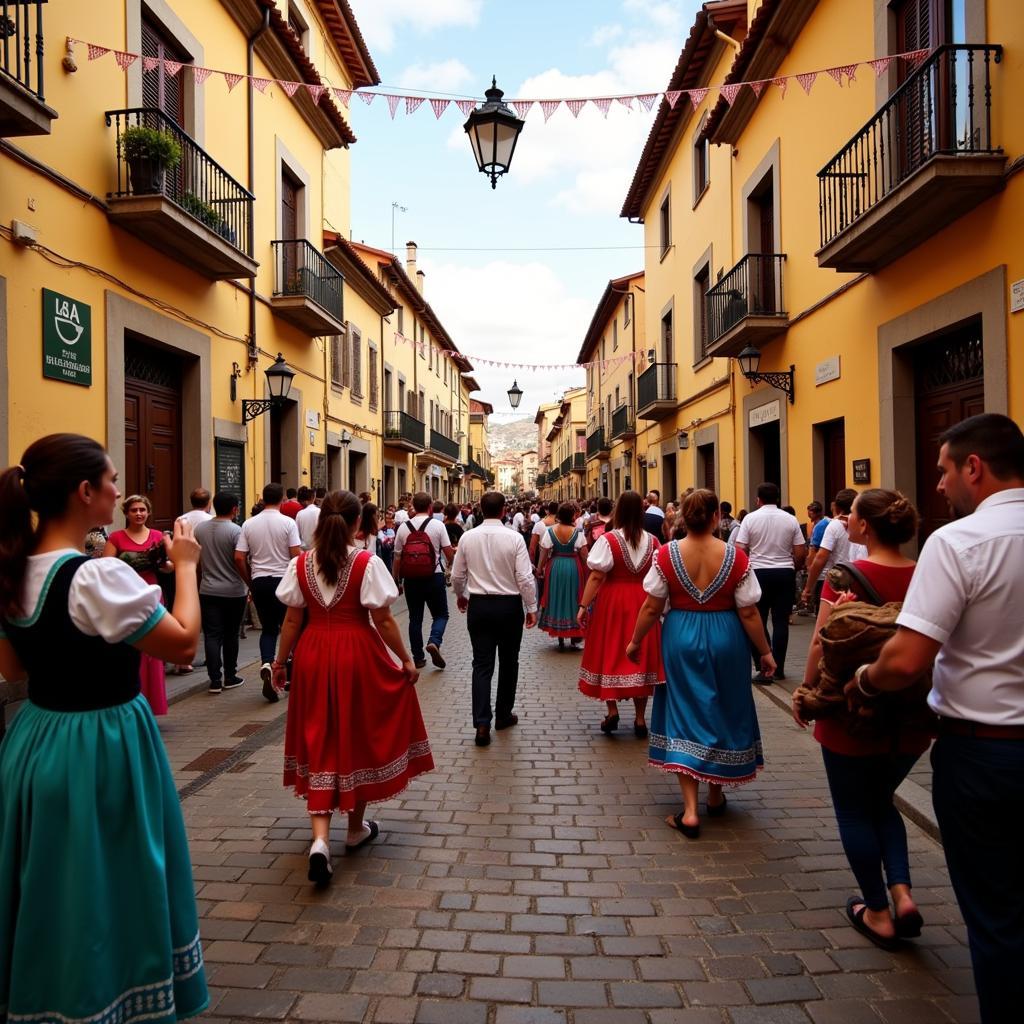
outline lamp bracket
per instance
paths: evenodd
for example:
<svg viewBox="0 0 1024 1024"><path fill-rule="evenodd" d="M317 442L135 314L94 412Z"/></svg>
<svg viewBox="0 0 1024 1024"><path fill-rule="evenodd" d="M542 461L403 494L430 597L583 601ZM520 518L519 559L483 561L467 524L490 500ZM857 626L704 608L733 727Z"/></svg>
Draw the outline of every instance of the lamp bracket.
<svg viewBox="0 0 1024 1024"><path fill-rule="evenodd" d="M795 400L794 387L795 365L791 365L789 371L770 371L745 374L746 378L752 385L757 382L763 382L786 393L790 404L794 404Z"/></svg>
<svg viewBox="0 0 1024 1024"><path fill-rule="evenodd" d="M282 404L281 400L272 398L264 399L242 399L242 409L243 423L247 423L277 406Z"/></svg>

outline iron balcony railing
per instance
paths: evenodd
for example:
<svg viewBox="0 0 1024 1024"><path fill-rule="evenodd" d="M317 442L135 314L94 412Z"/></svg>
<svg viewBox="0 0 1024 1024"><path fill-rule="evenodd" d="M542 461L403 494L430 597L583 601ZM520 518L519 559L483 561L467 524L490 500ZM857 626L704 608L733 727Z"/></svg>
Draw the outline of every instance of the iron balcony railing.
<svg viewBox="0 0 1024 1024"><path fill-rule="evenodd" d="M431 428L430 433L429 449L447 458L458 460L460 452L459 444L442 433Z"/></svg>
<svg viewBox="0 0 1024 1024"><path fill-rule="evenodd" d="M237 181L171 119L157 108L134 108L105 112L106 124L116 126L117 188L110 196L119 198L138 195L161 194L251 259L253 252L253 195ZM134 127L144 127L168 133L181 148L180 162L172 168L161 169L148 160L126 160L122 138L124 131Z"/></svg>
<svg viewBox="0 0 1024 1024"><path fill-rule="evenodd" d="M632 435L635 431L635 423L632 405L628 403L624 403L613 411L610 438L612 440Z"/></svg>
<svg viewBox="0 0 1024 1024"><path fill-rule="evenodd" d="M560 478L561 474L560 467L554 467L547 475L547 482L550 484L556 482Z"/></svg>
<svg viewBox="0 0 1024 1024"><path fill-rule="evenodd" d="M541 488L545 486L546 480L546 473L538 473L536 479L536 484L537 488Z"/></svg>
<svg viewBox="0 0 1024 1024"><path fill-rule="evenodd" d="M44 43L42 6L48 0L1 0L0 5L0 72L13 79L35 95L40 101L44 101Z"/></svg>
<svg viewBox="0 0 1024 1024"><path fill-rule="evenodd" d="M784 254L750 253L743 257L706 295L709 346L724 336L745 318L751 316L772 316L783 318L787 316L783 299L783 269L786 258Z"/></svg>
<svg viewBox="0 0 1024 1024"><path fill-rule="evenodd" d="M604 426L598 426L586 437L586 456L588 459L593 458L602 452L607 451L609 446L605 441L604 430Z"/></svg>
<svg viewBox="0 0 1024 1024"><path fill-rule="evenodd" d="M832 160L818 173L820 236L823 248L936 155L980 155L1001 153L991 139L991 64L1001 62L1002 46L952 44L938 47L894 92L891 97Z"/></svg>
<svg viewBox="0 0 1024 1024"><path fill-rule="evenodd" d="M637 379L637 409L641 411L659 402L676 401L676 377L677 363L652 363Z"/></svg>
<svg viewBox="0 0 1024 1024"><path fill-rule="evenodd" d="M385 411L384 416L384 440L400 440L417 445L421 448L425 447L425 424L408 413L403 411Z"/></svg>
<svg viewBox="0 0 1024 1024"><path fill-rule="evenodd" d="M343 321L343 275L306 239L282 240L272 240L275 270L275 281L274 296L303 296L314 302L338 321Z"/></svg>
<svg viewBox="0 0 1024 1024"><path fill-rule="evenodd" d="M578 451L573 454L572 461L572 467L573 471L585 471L586 453L581 451Z"/></svg>
<svg viewBox="0 0 1024 1024"><path fill-rule="evenodd" d="M560 468L560 475L564 477L569 475L572 470L573 461L571 455L562 461Z"/></svg>
<svg viewBox="0 0 1024 1024"><path fill-rule="evenodd" d="M467 469L468 475L476 477L482 480L485 479L486 471L482 465L474 459L470 458L467 464Z"/></svg>

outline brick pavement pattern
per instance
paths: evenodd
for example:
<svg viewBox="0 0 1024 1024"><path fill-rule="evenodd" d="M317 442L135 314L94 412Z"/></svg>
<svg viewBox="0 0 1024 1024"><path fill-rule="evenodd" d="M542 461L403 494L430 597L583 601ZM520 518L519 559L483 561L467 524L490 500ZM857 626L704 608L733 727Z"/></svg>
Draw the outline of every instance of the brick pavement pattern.
<svg viewBox="0 0 1024 1024"><path fill-rule="evenodd" d="M265 704L251 666L248 685L213 699L202 693L179 703L161 724L181 793L190 840L212 998L209 1019L367 1022L378 1024L752 1024L976 1021L977 1015L964 931L937 843L909 825L915 893L927 922L923 937L896 954L880 951L847 926L842 908L855 886L840 847L816 744L762 693L757 698L767 766L756 782L731 792L728 815L705 823L700 840L692 843L665 827L663 817L680 806L676 781L646 766L646 743L632 737L630 708L623 704L623 730L611 739L598 732L602 706L575 691L579 654L559 653L550 639L531 630L524 638L517 727L495 734L490 748L475 748L470 720L469 647L464 618L455 613L444 646L448 669L423 671L418 689L438 769L371 814L382 823L381 839L353 856L342 856L344 818L334 822L334 881L325 892L314 891L305 877L309 832L303 805L281 786L284 703ZM809 629L797 627L791 643L805 649Z"/></svg>

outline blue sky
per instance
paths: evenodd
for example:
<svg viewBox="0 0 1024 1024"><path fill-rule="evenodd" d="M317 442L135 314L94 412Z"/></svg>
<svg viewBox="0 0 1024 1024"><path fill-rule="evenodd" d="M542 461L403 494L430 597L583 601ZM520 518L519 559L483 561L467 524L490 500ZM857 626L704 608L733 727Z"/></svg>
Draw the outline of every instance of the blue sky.
<svg viewBox="0 0 1024 1024"><path fill-rule="evenodd" d="M350 115L359 140L352 150L352 237L389 250L392 236L392 201L408 208L395 216L395 243L401 253L408 238L420 244L419 265L426 273L426 296L462 351L496 359L532 363L572 363L607 279L643 268L643 229L617 217L653 117L639 109L631 113L616 105L605 120L591 104L576 119L563 107L545 124L538 105L530 112L509 173L494 190L475 167L458 108L452 104L438 122L426 102L410 117L400 108L393 122L382 98L369 107L354 98ZM497 0L350 0L383 80L380 89L480 97L494 73L507 98L601 95L663 90L691 25L699 0L564 0L504 2ZM478 367L481 397L508 411L506 392L515 376L524 391L521 414L584 381L582 371L523 371Z"/></svg>

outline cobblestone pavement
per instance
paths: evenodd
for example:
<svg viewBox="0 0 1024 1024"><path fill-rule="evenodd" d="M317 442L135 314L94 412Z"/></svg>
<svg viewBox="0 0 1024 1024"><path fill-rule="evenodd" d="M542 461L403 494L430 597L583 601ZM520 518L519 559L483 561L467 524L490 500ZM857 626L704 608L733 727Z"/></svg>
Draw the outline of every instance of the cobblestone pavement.
<svg viewBox="0 0 1024 1024"><path fill-rule="evenodd" d="M676 781L646 767L646 745L633 737L627 705L622 708L624 730L611 739L598 732L601 705L581 697L574 688L579 657L532 630L524 640L517 728L496 734L489 749L474 747L469 712L469 645L462 617L454 613L444 647L447 671L425 670L418 687L438 768L372 814L382 822L382 839L351 857L336 856L333 884L320 894L305 881L308 825L302 804L280 786L285 703L266 705L250 668L248 685L217 697L198 694L178 703L161 724L180 789L189 832L212 997L208 1018L437 1024L745 1024L975 1021L977 1017L965 937L938 845L914 825L909 827L916 894L928 923L922 938L895 955L877 949L846 925L842 907L855 887L838 842L817 748L764 693L756 694L768 764L756 783L731 792L728 816L706 823L696 843L668 830L661 819L679 806ZM795 629L794 652L806 647L808 628ZM333 846L341 854L343 818Z"/></svg>

